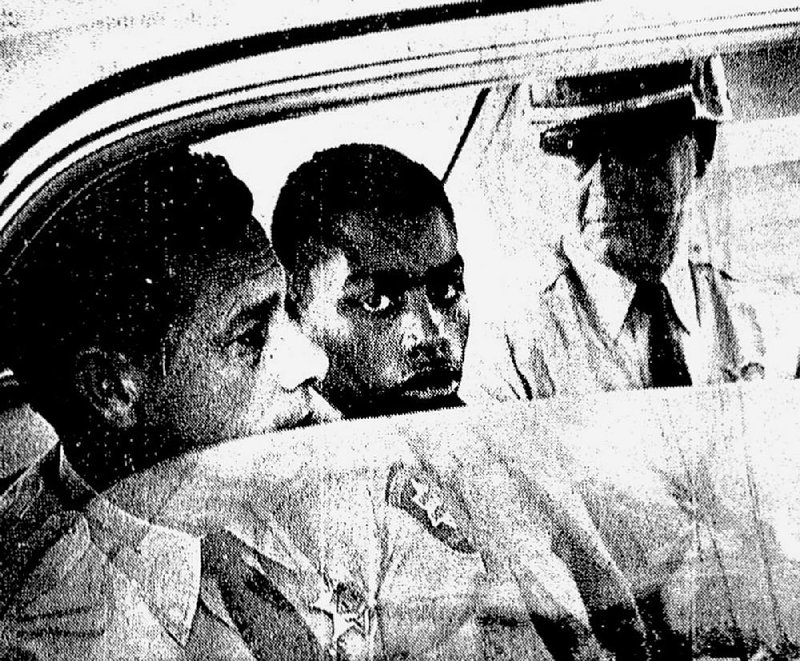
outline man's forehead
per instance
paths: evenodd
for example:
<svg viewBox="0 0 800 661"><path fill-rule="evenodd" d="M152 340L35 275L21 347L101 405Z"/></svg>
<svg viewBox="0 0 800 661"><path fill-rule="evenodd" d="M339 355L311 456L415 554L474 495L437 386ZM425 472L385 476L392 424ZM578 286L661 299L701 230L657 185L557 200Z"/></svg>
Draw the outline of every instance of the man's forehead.
<svg viewBox="0 0 800 661"><path fill-rule="evenodd" d="M239 308L256 303L275 294L284 292L284 271L270 247L252 246L246 250L234 251L222 251L208 263L191 265L186 268L181 279L182 296L195 300L195 308L208 308L215 307L220 315L235 314Z"/></svg>
<svg viewBox="0 0 800 661"><path fill-rule="evenodd" d="M337 249L344 254L352 270L365 274L381 271L397 271L420 275L431 268L448 263L457 253L457 238L454 225L439 209L434 209L423 215L415 217L400 216L387 219L376 219L366 214L349 214L338 220L337 245L331 247L335 253Z"/></svg>

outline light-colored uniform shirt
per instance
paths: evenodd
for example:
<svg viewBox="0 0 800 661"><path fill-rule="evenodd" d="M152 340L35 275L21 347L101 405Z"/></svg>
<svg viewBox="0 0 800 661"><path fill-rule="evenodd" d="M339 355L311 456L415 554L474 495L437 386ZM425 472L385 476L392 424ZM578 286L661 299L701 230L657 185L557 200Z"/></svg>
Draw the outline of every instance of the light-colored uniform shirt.
<svg viewBox="0 0 800 661"><path fill-rule="evenodd" d="M201 538L136 517L95 492L76 474L58 445L39 462L28 469L0 500L0 542L4 551L0 566L0 651L13 655L26 653L37 659L185 659L190 658L253 659L220 602L217 585L201 572Z"/></svg>
<svg viewBox="0 0 800 661"><path fill-rule="evenodd" d="M649 316L631 305L637 285L604 264L580 237L564 238L557 253L562 267L525 312L507 323L502 334L510 360L498 369L502 375L487 386L498 399L531 398L562 394L645 388L651 385L649 362ZM797 370L800 327L797 323L797 301L790 296L758 291L737 281L706 263L696 263L679 253L662 280L674 308L670 326L684 356L693 386L760 378L794 378ZM783 323L782 314L792 318L790 323Z"/></svg>
<svg viewBox="0 0 800 661"><path fill-rule="evenodd" d="M581 319L587 327L591 321L601 337L616 349L614 355L631 379L631 387L649 387L651 383L649 360L649 335L650 317L632 304L636 289L636 284L603 263L577 236L564 238L562 243L564 255L572 266L585 296L582 307L588 318ZM709 373L710 365L702 349L703 343L698 337L705 329L700 327L695 298L692 274L687 256L680 253L662 278L674 312L669 321L671 332L682 351L693 384L705 383L715 378Z"/></svg>
<svg viewBox="0 0 800 661"><path fill-rule="evenodd" d="M581 503L560 478L554 480L564 523L581 520L583 525L561 535L511 474L476 445L470 467L464 470L465 453L450 456L447 421L458 418L463 411L453 410L408 419L355 421L289 433L235 441L184 456L122 481L108 495L131 503L140 497L155 523L200 535L224 528L239 544L252 570L276 588L299 615L321 648L346 658L478 659L499 658L551 660L550 644L573 650L576 658L603 658L590 622L591 613L616 605L629 620L605 632L608 644L618 643L623 633L637 637L636 612L625 581L604 550ZM421 442L422 461L404 439L430 439L427 430L412 428L418 422L441 430L437 442ZM577 541L562 558L554 552L556 539ZM252 611L244 614L249 631L262 630ZM162 485L156 498L152 493L154 484Z"/></svg>

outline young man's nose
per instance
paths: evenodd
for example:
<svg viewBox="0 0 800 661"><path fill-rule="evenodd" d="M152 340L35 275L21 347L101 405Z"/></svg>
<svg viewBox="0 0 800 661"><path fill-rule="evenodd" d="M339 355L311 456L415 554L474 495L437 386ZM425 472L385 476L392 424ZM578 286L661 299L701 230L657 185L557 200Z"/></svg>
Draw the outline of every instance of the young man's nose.
<svg viewBox="0 0 800 661"><path fill-rule="evenodd" d="M277 371L279 383L284 390L291 391L305 384L323 381L328 369L328 360L323 350L303 333L297 323L287 318L281 325L279 338L277 338L273 366Z"/></svg>
<svg viewBox="0 0 800 661"><path fill-rule="evenodd" d="M443 336L443 315L431 302L426 292L420 287L409 292L406 307L401 320L403 333L402 338L405 350L409 351L420 345L425 345L437 342Z"/></svg>

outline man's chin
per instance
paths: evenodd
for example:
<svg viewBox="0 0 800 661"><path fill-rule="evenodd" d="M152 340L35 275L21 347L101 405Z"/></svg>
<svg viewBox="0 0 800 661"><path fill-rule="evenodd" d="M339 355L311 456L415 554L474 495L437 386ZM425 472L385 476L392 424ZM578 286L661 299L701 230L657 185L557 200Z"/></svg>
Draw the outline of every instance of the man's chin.
<svg viewBox="0 0 800 661"><path fill-rule="evenodd" d="M399 394L400 397L418 401L433 400L439 399L453 395L457 391L458 383L454 380L452 383L440 386L433 386L403 389Z"/></svg>
<svg viewBox="0 0 800 661"><path fill-rule="evenodd" d="M458 397L457 390L449 393L432 396L426 396L414 399L410 398L407 401L409 407L406 413L435 410L463 406L464 402Z"/></svg>

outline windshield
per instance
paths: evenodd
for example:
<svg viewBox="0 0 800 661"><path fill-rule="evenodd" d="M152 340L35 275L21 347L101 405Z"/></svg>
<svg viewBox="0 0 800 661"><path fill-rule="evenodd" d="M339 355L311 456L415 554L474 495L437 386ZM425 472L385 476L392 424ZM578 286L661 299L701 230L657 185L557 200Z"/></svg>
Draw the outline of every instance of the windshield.
<svg viewBox="0 0 800 661"><path fill-rule="evenodd" d="M464 280L472 321L466 355L480 362L497 347L489 348L511 325L536 319L542 329L525 328L529 342L536 331L554 332L537 308L564 268L564 246L574 246L591 213L598 213L599 198L587 200L590 180L598 177L600 166L544 149L542 137L560 122L557 110L544 117L534 97L542 82L531 84L445 90L396 98L292 119L219 137L192 147L197 151L223 155L254 193L256 215L266 228L272 227L275 201L290 172L319 152L348 143L382 144L420 163L441 179L454 212L459 251L464 260ZM792 237L798 216L796 185L798 123L793 83L796 47L784 46L722 56L731 114L716 125L712 155L702 176L694 176L681 221L681 259L712 266L722 274L758 292L748 305L764 307L759 331L741 342L727 357L731 363L761 362L761 343L777 342L786 347L769 369L792 376L796 370L794 334L799 310L795 298L800 282ZM723 367L698 367L698 384L732 380L715 373ZM675 314L693 317L685 325L698 319L692 299L683 309L675 302ZM649 139L659 135L659 124L652 123L642 129ZM620 139L635 128L626 118ZM570 383L568 392L583 387Z"/></svg>

